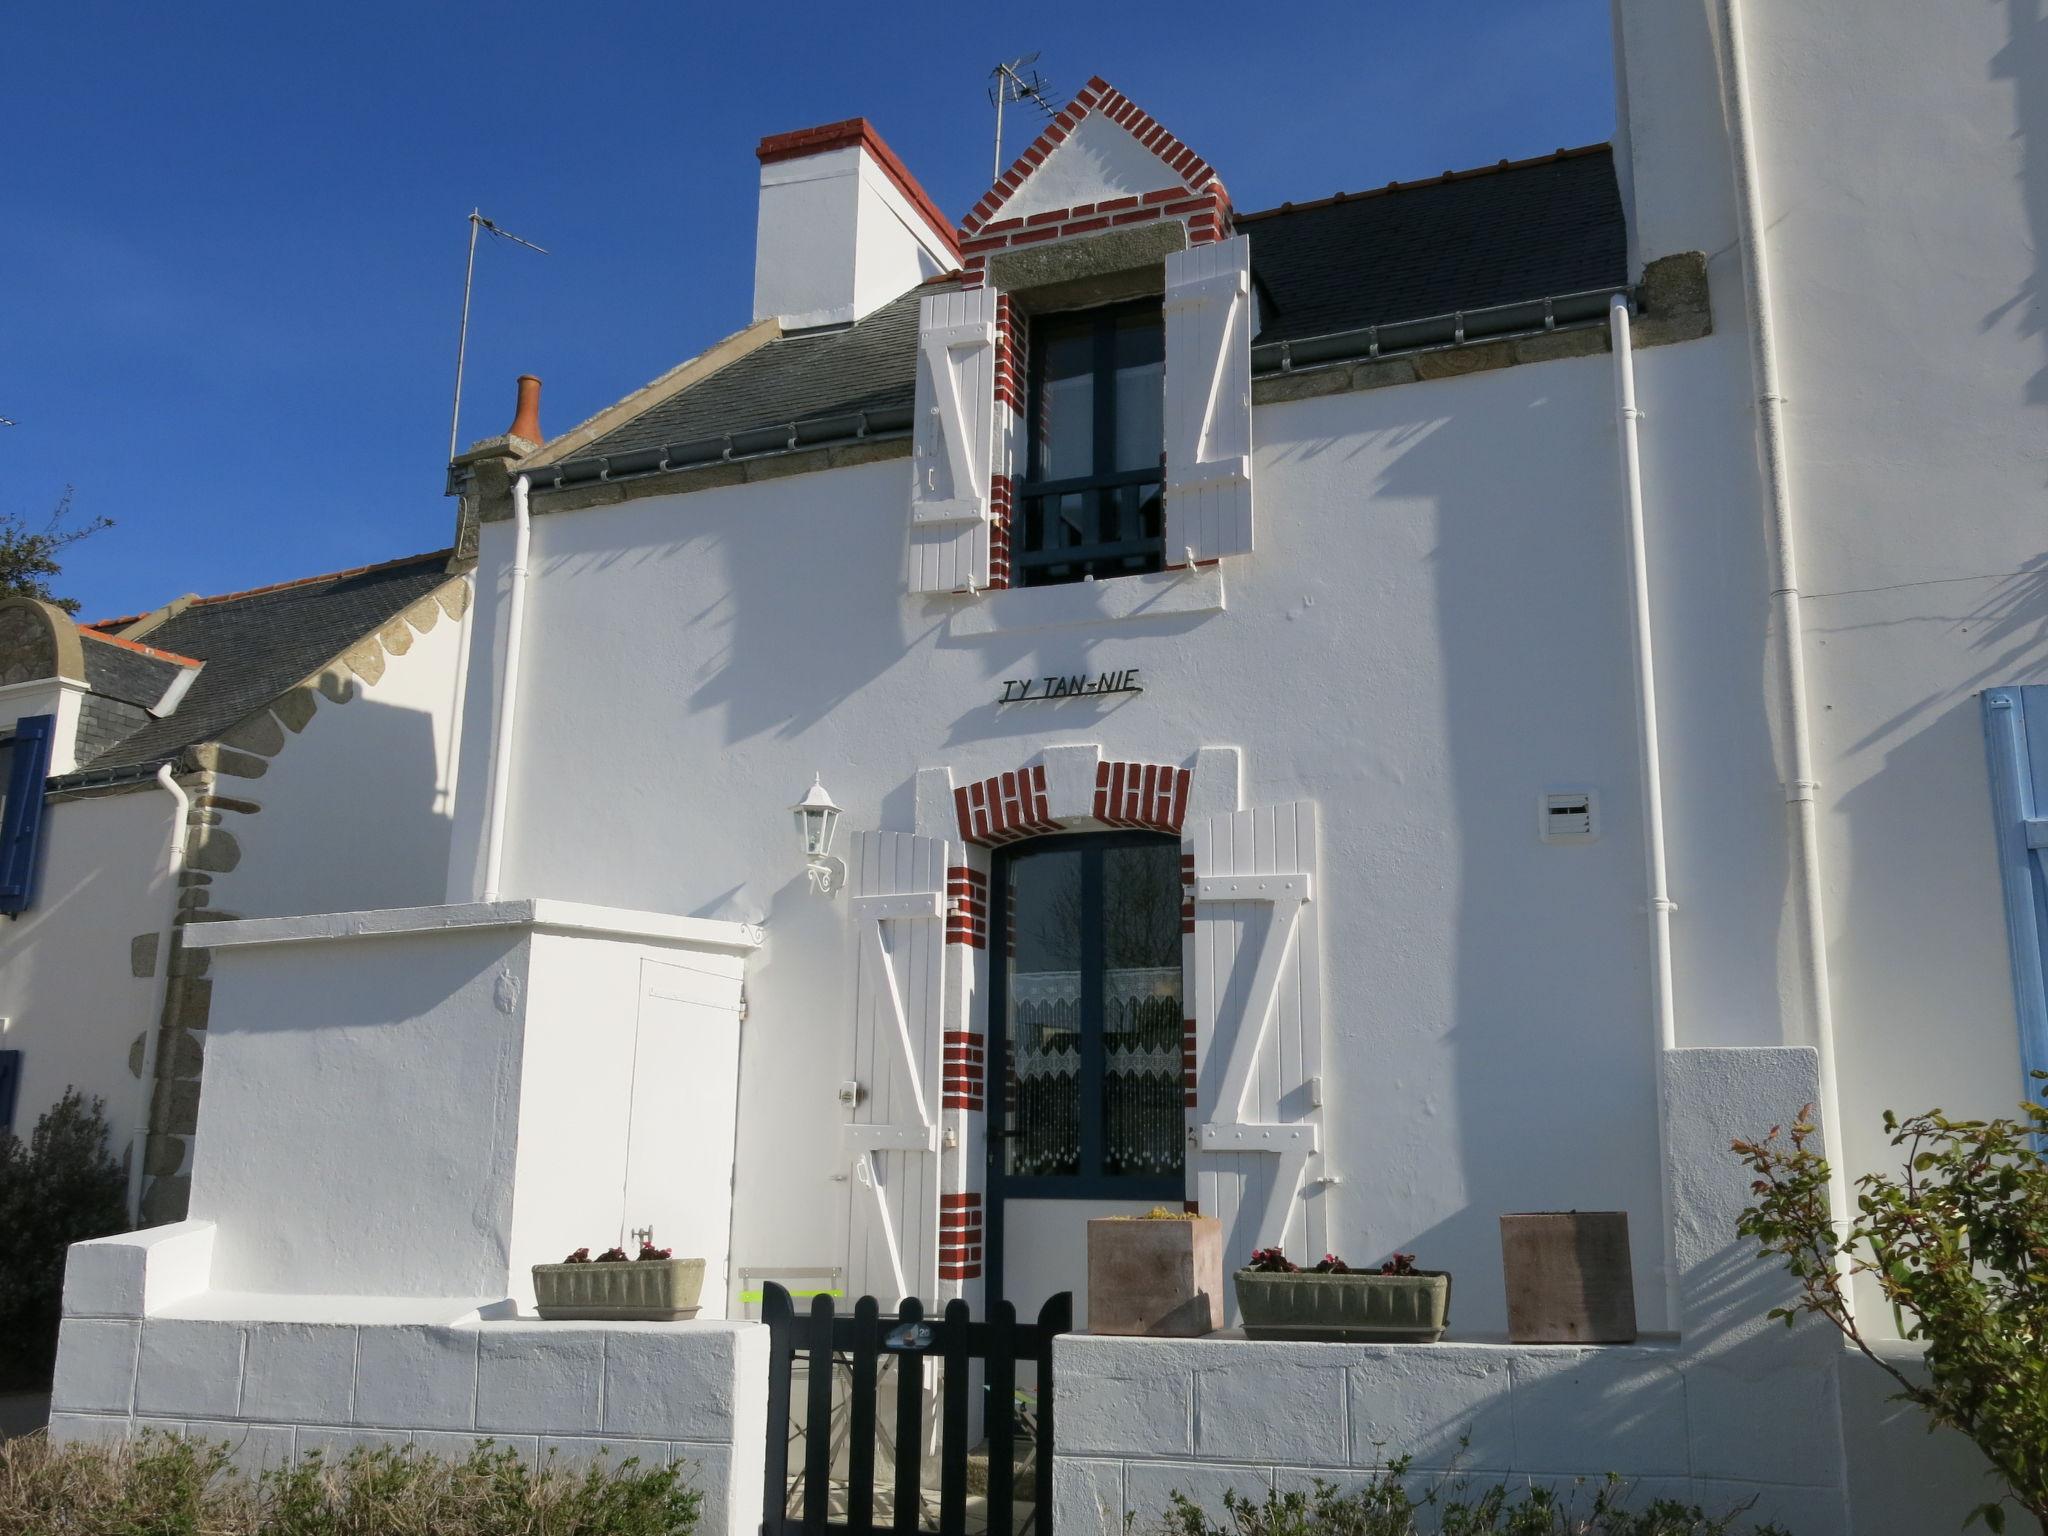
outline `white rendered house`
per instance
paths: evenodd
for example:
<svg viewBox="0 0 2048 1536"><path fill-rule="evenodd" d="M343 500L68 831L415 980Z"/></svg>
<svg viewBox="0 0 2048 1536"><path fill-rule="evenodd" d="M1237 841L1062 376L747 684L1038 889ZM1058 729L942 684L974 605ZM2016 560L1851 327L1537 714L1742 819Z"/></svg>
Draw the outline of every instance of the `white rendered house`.
<svg viewBox="0 0 2048 1536"><path fill-rule="evenodd" d="M150 613L80 624L52 605L20 597L0 600L0 839L0 1125L23 1137L68 1087L103 1101L117 1156L129 1162L131 1203L145 1224L183 1216L212 990L205 954L182 943L193 924L301 910L353 893L348 905L408 903L438 897L452 820L454 745L470 584L445 551L228 594L183 596Z"/></svg>
<svg viewBox="0 0 2048 1536"><path fill-rule="evenodd" d="M1218 170L1105 81L1093 81L955 227L863 120L764 140L752 324L553 441L479 445L454 477L477 566L447 885L440 904L209 925L215 1010L188 1223L82 1254L57 1404L65 1433L121 1433L138 1419L241 1426L264 1455L339 1439L483 1434L572 1448L619 1436L697 1457L731 1530L759 1520L756 1289L772 1277L978 1307L1080 1289L1086 1217L1180 1200L1224 1221L1230 1254L1415 1251L1457 1275L1455 1343L1434 1351L1078 1338L1062 1346L1057 1520L1081 1530L1157 1513L1168 1488L1275 1487L1408 1447L1433 1466L1470 1430L1476 1471L1543 1477L1616 1470L1714 1502L1755 1496L1799 1531L1929 1529L1983 1496L1965 1447L1923 1437L1823 1335L1767 1329L1773 1289L1732 1237L1743 1184L1723 1148L1813 1102L1848 1168L1884 1161L1882 1109L2005 1110L2048 1056L2035 838L2040 616L2042 134L2039 42L2002 9L1620 3L1615 143L1260 212L1235 207ZM1601 1352L1506 1346L1497 1217L1523 1209L1627 1210L1644 1344ZM527 1264L647 1226L713 1261L704 1323L607 1335L528 1321ZM634 1406L647 1378L738 1405L713 1424ZM815 782L837 812L836 843L807 850L789 819Z"/></svg>

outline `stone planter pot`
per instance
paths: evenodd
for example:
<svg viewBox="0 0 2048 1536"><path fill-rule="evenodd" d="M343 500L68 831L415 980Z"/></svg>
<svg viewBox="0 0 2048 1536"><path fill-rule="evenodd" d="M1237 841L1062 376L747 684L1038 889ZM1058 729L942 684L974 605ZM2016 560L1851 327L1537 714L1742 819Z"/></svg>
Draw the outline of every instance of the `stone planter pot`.
<svg viewBox="0 0 2048 1536"><path fill-rule="evenodd" d="M1194 1337L1217 1331L1224 1326L1224 1312L1221 1223L1212 1217L1164 1219L1099 1218L1088 1221L1088 1332L1102 1334Z"/></svg>
<svg viewBox="0 0 2048 1536"><path fill-rule="evenodd" d="M544 1320L609 1320L676 1321L696 1317L706 1264L702 1258L666 1260L532 1265L537 1311Z"/></svg>
<svg viewBox="0 0 2048 1536"><path fill-rule="evenodd" d="M1255 1339L1355 1342L1436 1342L1447 1325L1451 1277L1448 1272L1422 1271L1411 1275L1288 1273L1272 1273L1241 1269L1233 1277L1245 1333Z"/></svg>
<svg viewBox="0 0 2048 1536"><path fill-rule="evenodd" d="M1519 1343L1630 1343L1637 1335L1627 1214L1623 1212L1558 1212L1502 1215L1500 1221L1510 1340Z"/></svg>

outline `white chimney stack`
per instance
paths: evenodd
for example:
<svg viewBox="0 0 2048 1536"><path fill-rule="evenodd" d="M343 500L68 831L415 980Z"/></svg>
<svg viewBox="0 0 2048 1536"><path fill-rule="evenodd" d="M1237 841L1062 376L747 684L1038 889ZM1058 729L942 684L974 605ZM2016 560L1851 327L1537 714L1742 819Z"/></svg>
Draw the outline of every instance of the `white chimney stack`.
<svg viewBox="0 0 2048 1536"><path fill-rule="evenodd" d="M753 319L775 317L787 331L856 321L930 277L961 265L951 225L867 121L859 118L763 139L756 151L761 166Z"/></svg>

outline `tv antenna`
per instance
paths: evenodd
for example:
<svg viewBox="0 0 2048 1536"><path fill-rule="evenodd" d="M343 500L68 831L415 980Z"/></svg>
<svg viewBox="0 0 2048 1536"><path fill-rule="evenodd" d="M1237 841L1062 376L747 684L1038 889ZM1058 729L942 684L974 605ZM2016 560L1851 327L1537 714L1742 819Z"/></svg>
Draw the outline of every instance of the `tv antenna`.
<svg viewBox="0 0 2048 1536"><path fill-rule="evenodd" d="M995 129L993 181L1001 177L1004 167L1002 143L1003 111L1006 102L1032 102L1048 120L1055 117L1057 109L1046 99L1051 88L1033 66L1041 55L1035 51L1010 61L998 64L991 72L990 98L995 107Z"/></svg>
<svg viewBox="0 0 2048 1536"><path fill-rule="evenodd" d="M505 230L474 208L469 216L468 256L466 269L450 431L449 460L452 464L457 452L459 419L476 250L479 230L486 231L499 238L544 254L549 254L545 248Z"/></svg>

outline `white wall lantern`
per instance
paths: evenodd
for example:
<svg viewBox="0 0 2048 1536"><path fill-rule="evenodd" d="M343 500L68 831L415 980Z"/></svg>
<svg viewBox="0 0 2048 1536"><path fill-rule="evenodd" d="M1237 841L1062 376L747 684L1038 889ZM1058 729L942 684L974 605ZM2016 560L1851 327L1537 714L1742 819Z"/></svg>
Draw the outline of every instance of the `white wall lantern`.
<svg viewBox="0 0 2048 1536"><path fill-rule="evenodd" d="M841 810L822 785L821 779L814 777L814 782L807 794L791 808L807 862L807 873L814 891L828 896L845 883L846 865L830 852Z"/></svg>

